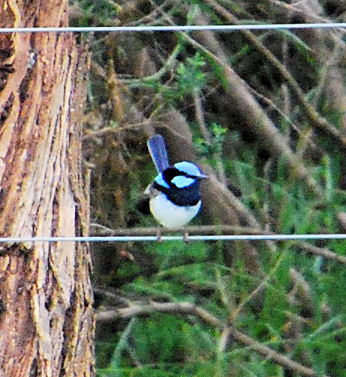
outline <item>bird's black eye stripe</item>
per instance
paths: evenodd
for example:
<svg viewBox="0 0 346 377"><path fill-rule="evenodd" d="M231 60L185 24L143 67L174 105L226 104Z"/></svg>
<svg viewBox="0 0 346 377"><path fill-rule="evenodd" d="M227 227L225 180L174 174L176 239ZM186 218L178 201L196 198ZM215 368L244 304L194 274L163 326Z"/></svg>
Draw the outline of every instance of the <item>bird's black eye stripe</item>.
<svg viewBox="0 0 346 377"><path fill-rule="evenodd" d="M166 182L170 184L172 180L175 176L179 175L179 170L173 167L168 167L170 168L165 169L163 173L163 177Z"/></svg>
<svg viewBox="0 0 346 377"><path fill-rule="evenodd" d="M193 175L191 175L180 170L174 167L168 167L163 173L164 180L168 183L172 183L171 182L175 177L180 176L184 176L188 178L194 179L198 179L200 177Z"/></svg>

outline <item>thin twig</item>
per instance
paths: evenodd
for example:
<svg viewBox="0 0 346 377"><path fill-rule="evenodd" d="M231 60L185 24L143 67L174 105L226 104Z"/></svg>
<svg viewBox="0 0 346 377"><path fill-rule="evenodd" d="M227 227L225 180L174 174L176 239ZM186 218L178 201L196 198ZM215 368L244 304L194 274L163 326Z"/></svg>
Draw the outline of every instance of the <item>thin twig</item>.
<svg viewBox="0 0 346 377"><path fill-rule="evenodd" d="M163 13L164 9L171 5L172 4L170 4L172 0L166 0L160 5L155 4L153 1L150 1L154 9L151 13L147 14L141 18L137 19L133 22L128 23L129 26L140 25L149 24L147 23L153 22L157 23L158 21L158 15L159 13Z"/></svg>
<svg viewBox="0 0 346 377"><path fill-rule="evenodd" d="M242 300L235 310L231 313L230 318L231 322L234 323L236 319L241 312L245 305L259 293L263 290L275 272L276 272L285 256L285 252L284 254L283 252L276 262L274 266L267 275L257 287L248 295Z"/></svg>
<svg viewBox="0 0 346 377"><path fill-rule="evenodd" d="M274 149L284 157L292 168L306 183L309 188L320 197L324 197L320 187L312 177L298 157L294 154L287 144L283 141L281 136L278 131L263 111L257 105L250 94L245 83L226 62L221 58L217 56L207 48L182 31L180 34L192 45L196 48L202 51L211 59L222 67L231 87L236 88L236 93L233 92L233 95L237 95L236 100L247 98L250 102L248 106L249 111L251 110L251 106L253 106L254 116L257 116L257 124L260 129L261 133L265 133L265 137L268 139L267 142L268 148Z"/></svg>
<svg viewBox="0 0 346 377"><path fill-rule="evenodd" d="M232 337L238 342L251 348L266 358L270 359L274 362L303 376L314 377L318 376L314 370L303 365L277 352L271 348L261 344L261 343L238 330L233 326L228 326L212 314L203 308L187 302L175 303L161 303L153 301L147 304L141 303L134 304L126 308L122 308L111 310L103 310L98 312L96 317L98 321L113 321L122 318L130 318L145 315L150 315L151 313L158 312L169 314L175 314L192 315L197 317L210 326L222 329L228 328L227 335ZM323 375L320 377L327 377L329 376Z"/></svg>
<svg viewBox="0 0 346 377"><path fill-rule="evenodd" d="M186 229L190 235L200 234L204 235L215 234L237 234L264 235L275 235L276 233L264 231L253 227L249 227L226 225L206 225L202 226L191 226L187 228L178 228L173 231L176 232L184 232ZM112 229L96 223L91 223L90 227L92 235L101 236L146 236L158 233L157 232L158 227L145 227ZM289 241L298 246L298 251L302 250L309 253L320 256L330 260L334 260L340 263L346 264L346 256L339 255L329 249L315 246L307 242L297 241ZM173 229L165 228L160 228L161 234L171 234Z"/></svg>
<svg viewBox="0 0 346 377"><path fill-rule="evenodd" d="M253 93L255 97L259 98L260 100L264 102L274 110L291 126L307 144L311 149L317 152L317 151L321 153L321 151L306 134L304 134L302 130L292 121L288 115L283 111L270 99L266 96L262 94L257 91L252 87L246 83L247 86L249 90Z"/></svg>
<svg viewBox="0 0 346 377"><path fill-rule="evenodd" d="M226 225L202 225L200 226L190 226L187 228L178 228L174 229L174 232L182 232L187 229L190 234L222 234L226 233L237 234L276 234L272 232L265 232L257 228L251 227L238 226ZM90 224L91 233L94 235L122 235L126 236L137 235L142 236L155 234L157 230L157 227L146 227L126 228L122 228L112 229L102 225L94 223ZM160 232L163 234L171 234L173 229L166 228L160 228Z"/></svg>
<svg viewBox="0 0 346 377"><path fill-rule="evenodd" d="M194 92L194 96L195 112L197 122L199 126L200 131L207 143L212 144L212 139L210 133L205 122L204 113L203 111L201 98L200 94L200 90L196 89ZM219 180L225 185L227 184L227 180L223 166L221 158L221 153L217 153L215 156L216 162L216 169Z"/></svg>
<svg viewBox="0 0 346 377"><path fill-rule="evenodd" d="M182 47L179 43L178 43L170 55L165 61L163 66L155 73L152 75L144 77L139 78L127 79L121 79L122 84L127 84L129 88L143 87L145 83L152 82L158 80L170 70L171 70L173 66L176 62L176 60L181 51Z"/></svg>
<svg viewBox="0 0 346 377"><path fill-rule="evenodd" d="M318 247L310 244L306 242L293 242L300 248L304 251L313 254L324 257L324 258L337 261L341 263L346 264L346 257L335 253L326 248Z"/></svg>
<svg viewBox="0 0 346 377"><path fill-rule="evenodd" d="M315 23L313 22L322 23L330 23L331 21L330 19L325 17L321 17L317 15L312 12L306 12L306 11L295 6L291 4L286 3L282 1L276 0L268 0L269 2L285 11L298 14L305 17L309 23ZM346 33L346 30L342 29L343 28L338 28L338 32ZM331 35L334 35L334 31L333 34Z"/></svg>
<svg viewBox="0 0 346 377"><path fill-rule="evenodd" d="M307 115L314 126L328 135L340 146L343 151L346 151L346 138L322 116L317 112L313 105L310 104L305 98L304 93L299 85L286 68L281 63L258 39L250 30L242 30L241 32L258 51L263 54L266 59L278 70L296 96ZM239 24L238 19L223 7L213 0L206 0L204 1L229 22L233 24Z"/></svg>

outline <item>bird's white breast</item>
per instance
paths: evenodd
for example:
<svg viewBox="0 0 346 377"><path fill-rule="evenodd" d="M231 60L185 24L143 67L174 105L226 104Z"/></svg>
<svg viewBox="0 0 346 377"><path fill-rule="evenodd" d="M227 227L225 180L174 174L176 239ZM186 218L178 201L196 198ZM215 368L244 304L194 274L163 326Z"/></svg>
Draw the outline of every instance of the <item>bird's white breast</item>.
<svg viewBox="0 0 346 377"><path fill-rule="evenodd" d="M164 226L170 228L176 228L185 226L192 218L196 216L200 209L201 205L201 200L196 205L192 206L178 206L168 200L165 194L161 193L150 199L150 208L151 212L158 222Z"/></svg>

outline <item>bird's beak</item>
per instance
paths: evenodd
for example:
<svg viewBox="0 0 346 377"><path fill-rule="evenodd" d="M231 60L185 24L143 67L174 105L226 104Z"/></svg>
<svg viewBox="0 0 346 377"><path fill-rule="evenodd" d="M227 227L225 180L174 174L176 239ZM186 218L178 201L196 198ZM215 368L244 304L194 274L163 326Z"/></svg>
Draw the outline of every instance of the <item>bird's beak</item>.
<svg viewBox="0 0 346 377"><path fill-rule="evenodd" d="M207 179L210 177L208 175L202 174L201 175L197 177L200 179Z"/></svg>

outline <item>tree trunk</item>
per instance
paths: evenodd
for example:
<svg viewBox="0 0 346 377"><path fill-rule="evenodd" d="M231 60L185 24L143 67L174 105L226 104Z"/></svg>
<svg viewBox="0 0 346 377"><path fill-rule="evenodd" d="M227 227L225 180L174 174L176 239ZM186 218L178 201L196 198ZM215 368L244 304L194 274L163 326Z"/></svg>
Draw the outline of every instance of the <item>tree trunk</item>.
<svg viewBox="0 0 346 377"><path fill-rule="evenodd" d="M85 97L85 83L82 75L87 64L87 53L76 46L73 35L65 33L31 33L0 34L0 237L47 236L71 236L88 234L89 199L81 169L81 128L79 122ZM64 242L29 242L14 244L3 243L0 247L0 376L89 376L94 374L92 345L94 324L90 278L90 258L88 245L84 243ZM0 23L1 27L67 26L67 1L38 0L29 2L18 0L0 0Z"/></svg>

